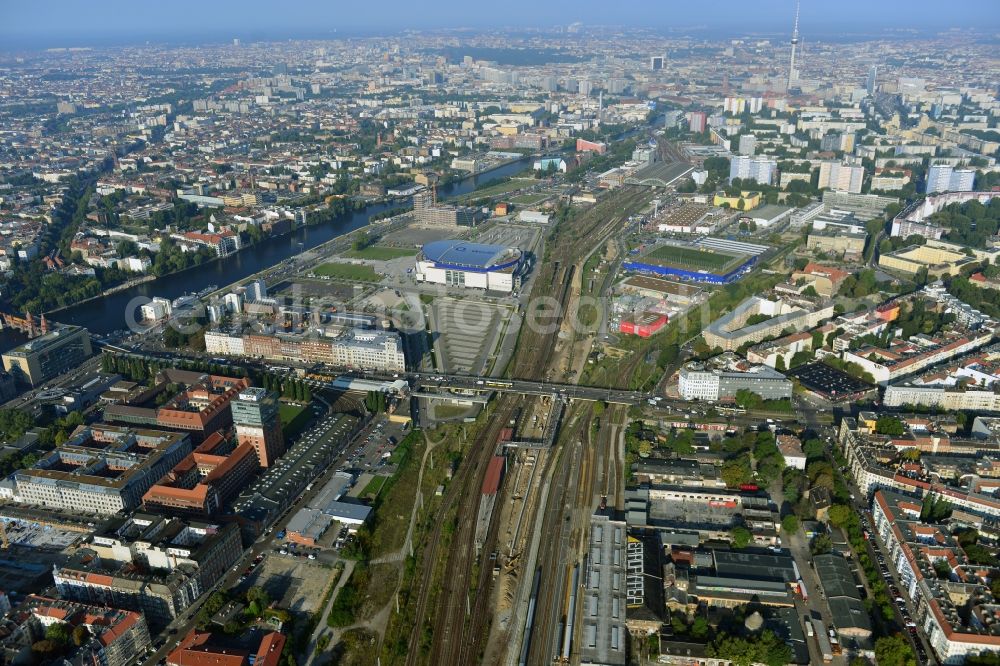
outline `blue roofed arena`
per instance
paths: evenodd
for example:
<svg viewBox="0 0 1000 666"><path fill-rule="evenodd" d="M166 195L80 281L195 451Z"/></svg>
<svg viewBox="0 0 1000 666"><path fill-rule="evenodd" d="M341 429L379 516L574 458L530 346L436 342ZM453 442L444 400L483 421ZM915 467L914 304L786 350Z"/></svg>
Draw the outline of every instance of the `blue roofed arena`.
<svg viewBox="0 0 1000 666"><path fill-rule="evenodd" d="M442 240L425 244L416 259L416 279L423 282L504 292L511 292L519 286L524 267L524 255L518 248L476 243L459 240Z"/></svg>

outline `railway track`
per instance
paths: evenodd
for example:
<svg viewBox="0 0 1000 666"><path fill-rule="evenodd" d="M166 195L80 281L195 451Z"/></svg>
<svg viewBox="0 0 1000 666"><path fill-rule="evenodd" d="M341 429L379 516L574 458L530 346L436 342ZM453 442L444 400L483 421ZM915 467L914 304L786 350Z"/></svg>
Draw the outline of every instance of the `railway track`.
<svg viewBox="0 0 1000 666"><path fill-rule="evenodd" d="M457 556L464 560L455 563L465 574L463 581L467 581L474 555L475 523L480 503L466 501L473 491L478 501L478 491L490 459L493 455L500 430L510 417L520 399L514 396L504 396L499 399L495 414L470 447L468 455L447 488L440 510L440 516L446 516L457 501L461 502L452 545L448 550L449 568L453 564L450 557ZM429 616L435 617L431 654L433 656L461 642L468 588L467 582L458 587L450 569L441 588L440 598L444 599L446 617L459 617L458 624L441 624L440 613L429 612L430 594L435 586L435 570L443 554L438 553L445 521L439 519L428 536L424 549L421 581L406 660L407 666L415 666L423 662L421 644L424 626ZM462 663L455 661L432 660L427 663ZM450 641L457 629L458 641ZM457 609L461 609L462 615L457 615Z"/></svg>
<svg viewBox="0 0 1000 666"><path fill-rule="evenodd" d="M559 632L565 621L566 599L568 595L567 582L572 569L577 560L578 548L585 533L585 526L580 527L580 519L589 517L591 500L582 501L582 497L591 497L597 464L594 447L584 446L582 441L590 424L590 406L578 410L565 434L563 448L558 457L554 458L552 482L541 531L545 536L538 558L541 577L532 632L528 664L550 664L558 654L562 636Z"/></svg>
<svg viewBox="0 0 1000 666"><path fill-rule="evenodd" d="M561 224L556 228L554 238L548 241L550 260L540 264L540 272L536 279L536 285L546 285L548 291L544 294L533 292L534 297L547 295L555 297L559 305L555 319L545 322L556 330L548 332L536 331L529 326L524 327L514 359L511 365L511 374L518 378L544 380L546 373L551 370L553 355L558 339L558 332L570 301L572 281L581 264L595 246L603 245L620 224L623 217L635 211L648 196L644 190L630 188L582 215L580 219Z"/></svg>

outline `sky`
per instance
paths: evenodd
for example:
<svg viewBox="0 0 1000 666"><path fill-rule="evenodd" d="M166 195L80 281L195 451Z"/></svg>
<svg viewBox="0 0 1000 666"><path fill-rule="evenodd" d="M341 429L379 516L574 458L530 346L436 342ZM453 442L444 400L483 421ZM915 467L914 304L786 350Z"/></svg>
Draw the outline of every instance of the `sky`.
<svg viewBox="0 0 1000 666"><path fill-rule="evenodd" d="M228 40L237 37L246 40L330 37L347 33L390 33L405 29L520 27L547 27L575 23L684 29L697 26L721 35L747 32L790 33L795 0L613 0L505 0L501 2L466 0L378 0L371 2L336 0L196 0L0 0L0 50L114 43L141 43L147 40L188 42ZM973 27L1000 34L1000 0L959 0L953 3L934 0L802 0L800 30L804 39L829 37L845 32L870 34L903 28L939 30L951 27Z"/></svg>

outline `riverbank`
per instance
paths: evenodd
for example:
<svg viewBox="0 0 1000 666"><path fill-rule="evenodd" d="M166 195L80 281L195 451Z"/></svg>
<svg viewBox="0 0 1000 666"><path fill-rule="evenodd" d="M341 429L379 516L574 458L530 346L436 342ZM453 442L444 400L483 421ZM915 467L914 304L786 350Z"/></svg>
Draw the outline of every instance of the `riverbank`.
<svg viewBox="0 0 1000 666"><path fill-rule="evenodd" d="M47 317L65 310L112 295L121 291L135 287L145 283L153 281L165 276L145 275L108 288L96 295L82 300L71 305L67 305L54 309L43 312Z"/></svg>
<svg viewBox="0 0 1000 666"><path fill-rule="evenodd" d="M300 226L285 235L270 237L231 255L212 259L201 264L130 287L86 303L78 303L58 311L58 320L62 323L82 326L99 335L107 334L125 328L126 318L125 313L134 298L159 296L171 299L187 293L197 293L208 284L232 285L264 274L305 250L324 249L332 242L375 224L385 224L384 219L372 224L370 217L399 206L398 202L371 204L323 224ZM511 175L523 169L521 160L469 177L438 190L441 196L450 196L472 191L481 183Z"/></svg>

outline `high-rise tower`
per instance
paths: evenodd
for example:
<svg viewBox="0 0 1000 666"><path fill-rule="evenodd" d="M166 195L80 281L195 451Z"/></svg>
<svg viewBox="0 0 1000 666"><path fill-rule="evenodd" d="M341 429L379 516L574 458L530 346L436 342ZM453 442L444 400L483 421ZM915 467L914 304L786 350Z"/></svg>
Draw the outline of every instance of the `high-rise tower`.
<svg viewBox="0 0 1000 666"><path fill-rule="evenodd" d="M799 42L799 34L798 29L800 5L797 0L793 32L791 40L791 53L789 70L786 90L792 89L793 85L798 79L798 73L796 69L796 56L797 46Z"/></svg>
<svg viewBox="0 0 1000 666"><path fill-rule="evenodd" d="M237 398L231 402L232 417L235 425L239 444L248 443L252 445L257 453L260 466L266 468L272 466L285 451L285 447L280 420L278 400L275 394L262 388L250 387L240 392Z"/></svg>

